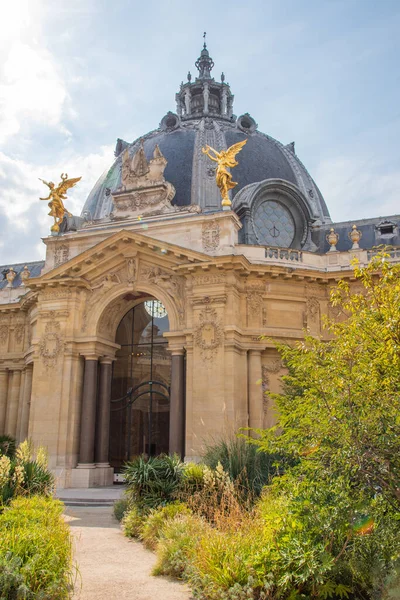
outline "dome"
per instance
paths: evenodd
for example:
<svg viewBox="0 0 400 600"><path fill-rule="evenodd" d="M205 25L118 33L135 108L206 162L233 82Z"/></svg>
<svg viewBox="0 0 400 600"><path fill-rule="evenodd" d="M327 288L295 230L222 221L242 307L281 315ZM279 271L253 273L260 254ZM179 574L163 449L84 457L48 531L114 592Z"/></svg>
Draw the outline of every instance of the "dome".
<svg viewBox="0 0 400 600"><path fill-rule="evenodd" d="M225 149L236 143L246 139L247 143L238 156L238 164L233 171L233 180L239 183L232 191L233 208L244 222L253 202L254 185L258 184L257 195L271 195L273 190L276 197L267 201L276 203L263 207L257 206L257 220L278 219L287 232L281 238L287 247L290 240L296 245L302 244L303 234L296 243L294 231L296 222L300 217L304 222L303 230L312 224L322 224L331 222L327 207L319 189L295 153L294 143L285 145L258 130L255 120L247 113L237 118L233 113L233 96L223 74L219 83L211 77L211 70L214 65L205 46L196 64L200 74L193 82L191 73L176 95L177 113L169 112L161 121L159 128L144 135L132 143L117 140L115 161L96 183L83 208L82 215L94 220L107 218L112 211L113 205L112 193L120 188L122 155L127 147L132 158L143 143L146 158L150 160L157 145L168 162L164 174L166 180L172 183L176 191L172 204L180 206L199 205L204 212L221 211L221 197L215 181L215 166L201 150L207 144L217 150ZM264 243L269 236L258 232L253 219L241 237L245 243ZM291 208L291 202L297 204L298 211Z"/></svg>

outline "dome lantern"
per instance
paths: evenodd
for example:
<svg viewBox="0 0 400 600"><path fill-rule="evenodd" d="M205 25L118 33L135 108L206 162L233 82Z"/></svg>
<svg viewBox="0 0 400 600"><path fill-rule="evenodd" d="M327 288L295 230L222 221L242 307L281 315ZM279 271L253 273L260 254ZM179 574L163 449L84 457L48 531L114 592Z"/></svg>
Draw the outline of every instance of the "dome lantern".
<svg viewBox="0 0 400 600"><path fill-rule="evenodd" d="M214 66L214 63L210 55L204 40L203 48L195 64L199 72L194 82L189 71L186 84L181 83L180 89L176 96L177 107L176 112L182 120L191 119L197 119L203 117L214 117L232 120L233 114L233 96L223 74L221 76L221 82L217 82L211 75L211 71Z"/></svg>

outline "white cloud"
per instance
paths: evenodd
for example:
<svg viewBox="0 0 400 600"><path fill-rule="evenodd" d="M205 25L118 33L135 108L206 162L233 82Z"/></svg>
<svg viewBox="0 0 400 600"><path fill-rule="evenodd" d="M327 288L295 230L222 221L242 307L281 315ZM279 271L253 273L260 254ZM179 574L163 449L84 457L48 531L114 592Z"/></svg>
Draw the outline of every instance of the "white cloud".
<svg viewBox="0 0 400 600"><path fill-rule="evenodd" d="M7 139L16 134L22 129L25 122L38 123L55 128L64 134L70 135L63 122L63 117L68 108L68 95L64 80L59 72L55 59L42 42L41 27L42 16L41 3L34 0L15 0L7 4L3 11L0 27L0 80L0 144L4 144Z"/></svg>
<svg viewBox="0 0 400 600"><path fill-rule="evenodd" d="M327 203L333 221L340 221L393 215L400 213L400 170L386 170L379 165L373 164L367 157L339 156L321 161L313 174L316 181Z"/></svg>

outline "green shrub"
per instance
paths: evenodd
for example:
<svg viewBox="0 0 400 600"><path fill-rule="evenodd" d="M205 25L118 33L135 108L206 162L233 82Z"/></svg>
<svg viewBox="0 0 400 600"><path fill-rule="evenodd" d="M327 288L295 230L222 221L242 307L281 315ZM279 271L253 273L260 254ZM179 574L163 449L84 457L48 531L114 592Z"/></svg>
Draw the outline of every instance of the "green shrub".
<svg viewBox="0 0 400 600"><path fill-rule="evenodd" d="M191 562L196 560L194 550L200 538L206 535L210 528L201 518L188 514L180 514L171 520L166 521L163 527L163 534L157 545L157 562L153 570L153 575L162 575L175 577L179 579L187 579L188 575L187 571L190 567Z"/></svg>
<svg viewBox="0 0 400 600"><path fill-rule="evenodd" d="M134 504L124 515L122 519L122 525L123 531L125 536L132 538L140 538L141 536L142 528L147 515L146 512L139 508Z"/></svg>
<svg viewBox="0 0 400 600"><path fill-rule="evenodd" d="M16 442L15 438L12 437L7 435L1 435L0 438L0 456L4 455L11 459L14 458L16 450Z"/></svg>
<svg viewBox="0 0 400 600"><path fill-rule="evenodd" d="M29 600L62 600L68 598L72 587L72 556L69 529L62 517L63 506L61 502L48 498L33 497L29 498L18 497L0 515L0 598L10 600L22 598Z"/></svg>
<svg viewBox="0 0 400 600"><path fill-rule="evenodd" d="M170 504L152 511L146 519L143 525L141 533L141 538L145 546L149 549L154 550L160 537L161 537L166 523L173 519L178 515L187 515L191 512L185 504L181 503L172 503Z"/></svg>
<svg viewBox="0 0 400 600"><path fill-rule="evenodd" d="M114 502L113 508L113 512L115 517L118 521L121 521L128 510L130 505L127 498L122 498Z"/></svg>
<svg viewBox="0 0 400 600"><path fill-rule="evenodd" d="M127 492L128 499L139 507L149 509L164 505L175 500L175 496L183 477L184 464L177 455L170 456L166 455L159 455L161 456L147 458L141 456L126 465L124 470L126 483L128 487Z"/></svg>
<svg viewBox="0 0 400 600"><path fill-rule="evenodd" d="M204 477L205 465L202 463L196 463L191 462L187 463L184 463L183 477L180 486L180 493L190 495L202 489L204 485Z"/></svg>

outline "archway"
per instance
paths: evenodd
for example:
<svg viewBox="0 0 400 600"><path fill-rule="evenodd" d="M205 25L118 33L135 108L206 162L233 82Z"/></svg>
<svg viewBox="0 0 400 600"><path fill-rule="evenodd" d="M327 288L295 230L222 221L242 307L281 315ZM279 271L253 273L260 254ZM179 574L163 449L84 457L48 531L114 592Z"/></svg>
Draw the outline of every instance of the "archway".
<svg viewBox="0 0 400 600"><path fill-rule="evenodd" d="M109 460L112 467L119 470L126 461L139 454L153 455L169 451L169 438L171 366L171 354L168 350L168 341L162 335L169 330L169 321L167 311L161 302L155 299L148 299L137 304L124 315L117 329L115 342L120 345L113 367L111 391L110 440Z"/></svg>

